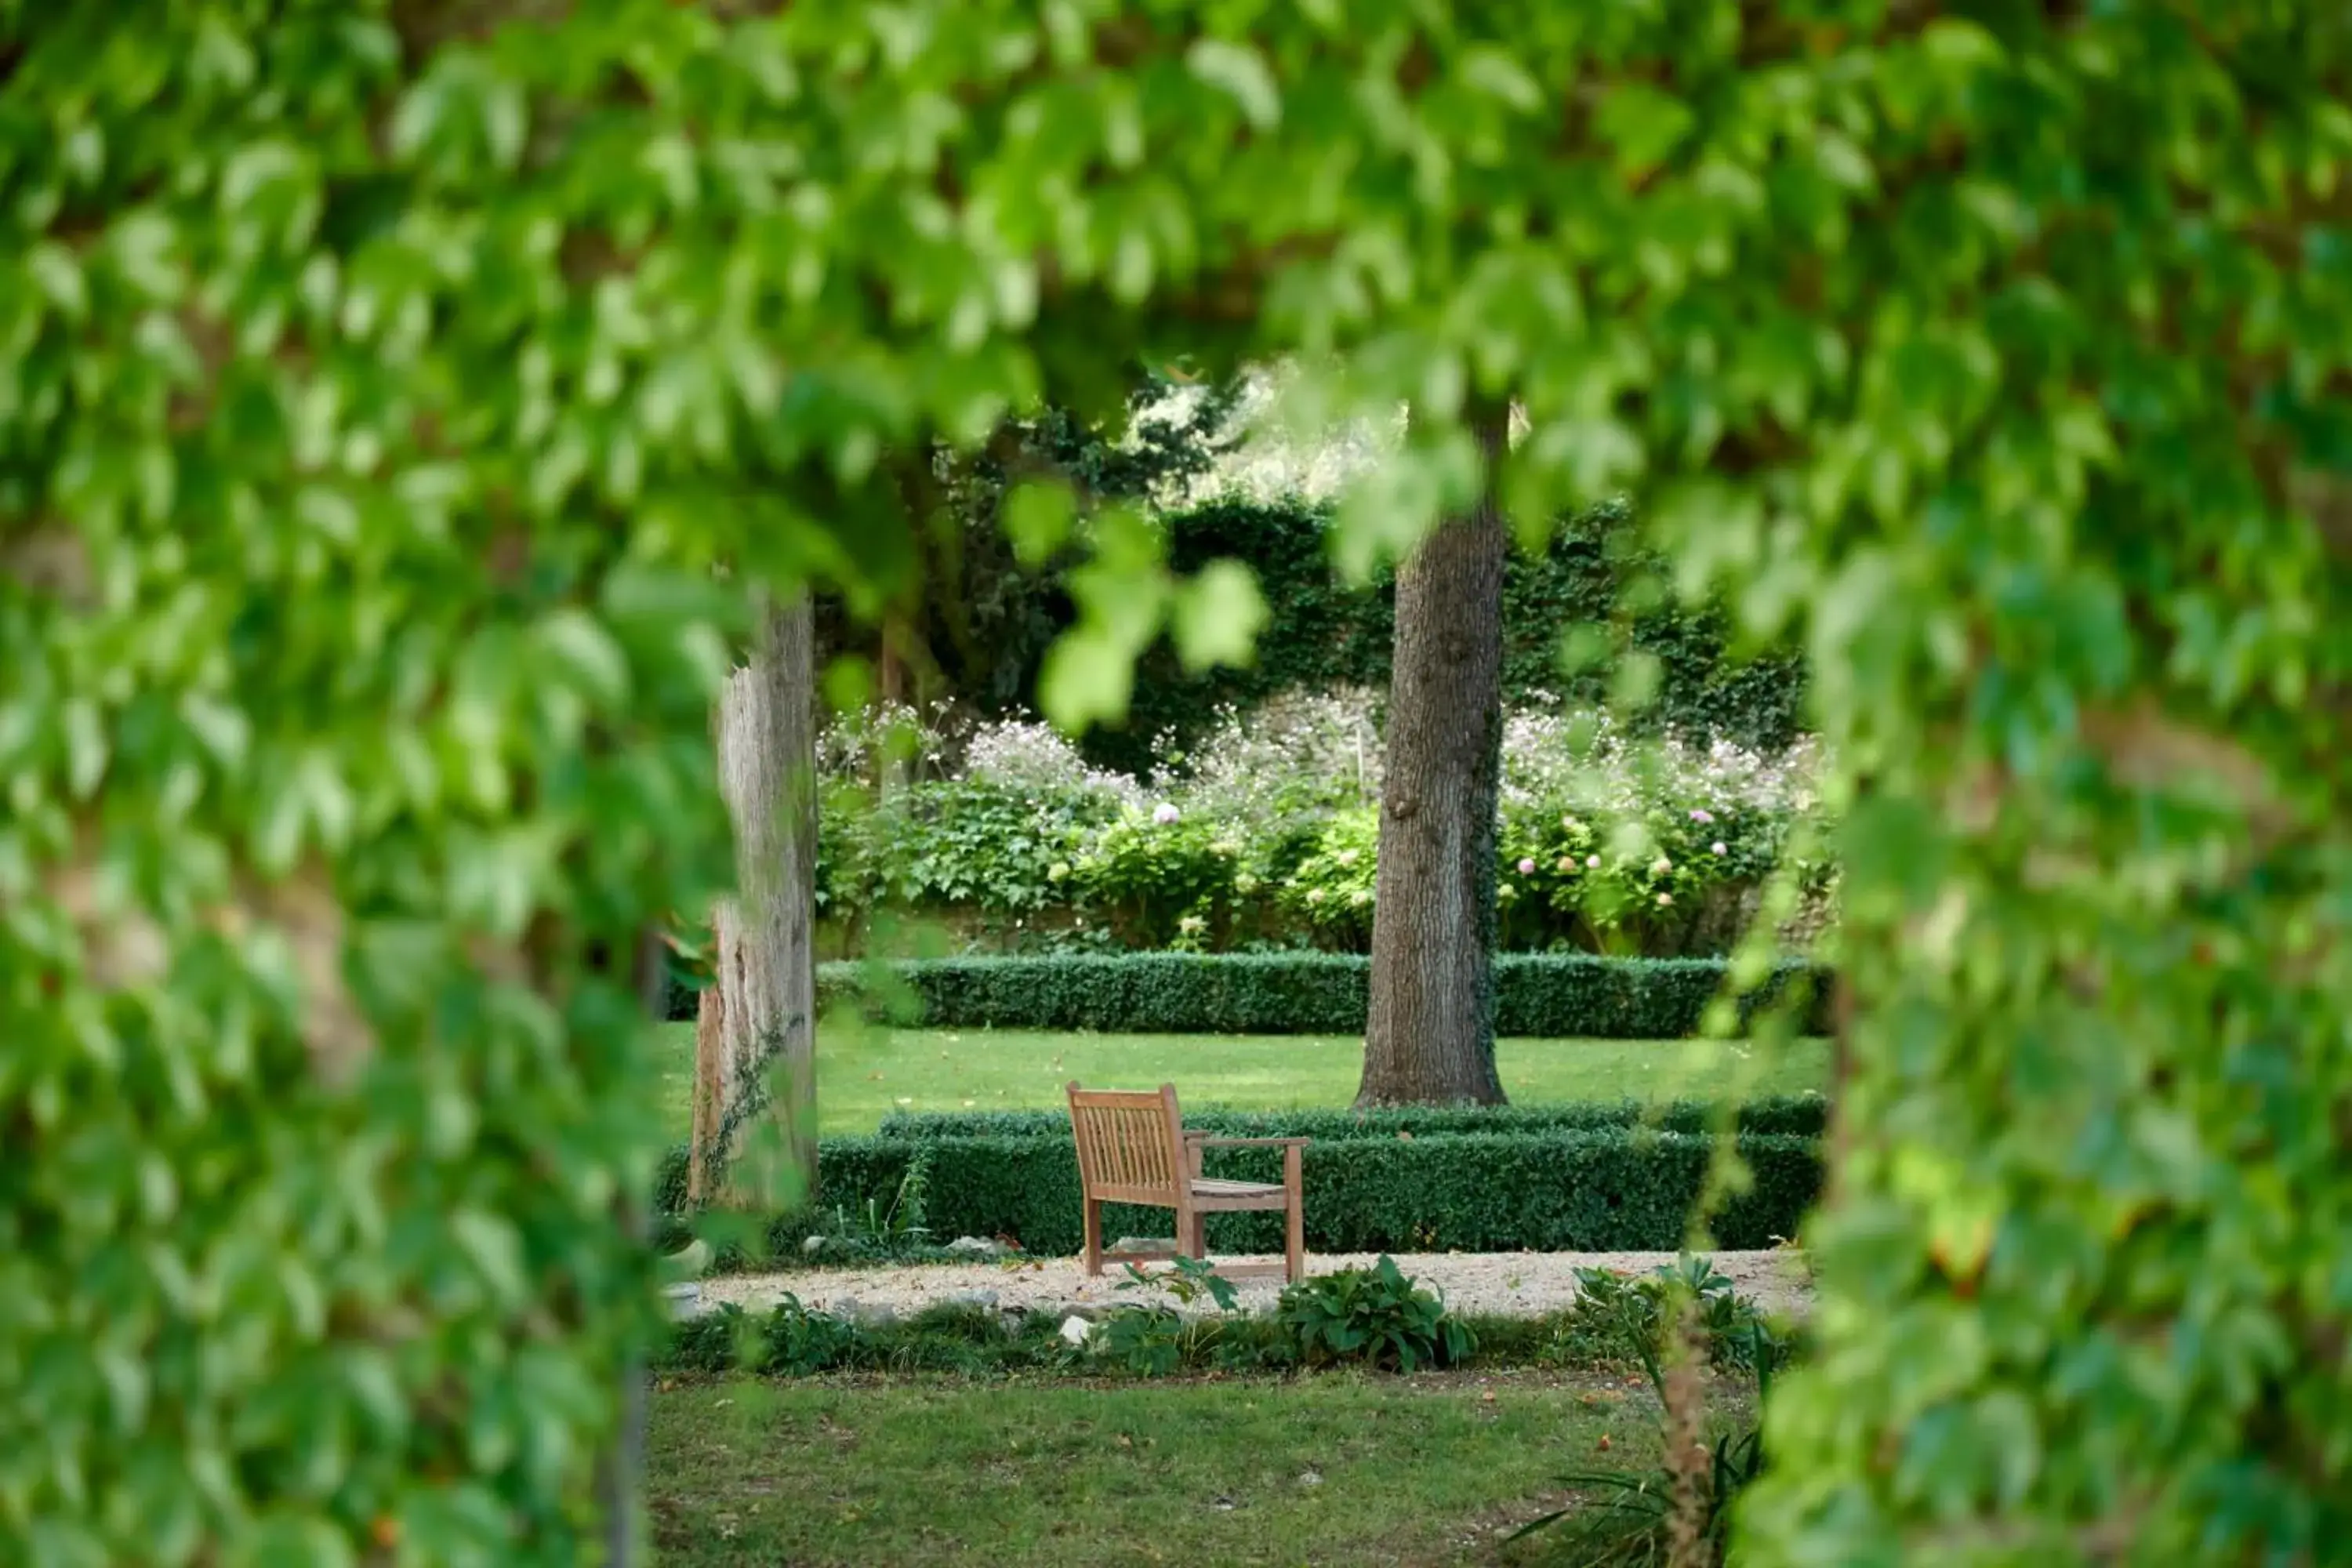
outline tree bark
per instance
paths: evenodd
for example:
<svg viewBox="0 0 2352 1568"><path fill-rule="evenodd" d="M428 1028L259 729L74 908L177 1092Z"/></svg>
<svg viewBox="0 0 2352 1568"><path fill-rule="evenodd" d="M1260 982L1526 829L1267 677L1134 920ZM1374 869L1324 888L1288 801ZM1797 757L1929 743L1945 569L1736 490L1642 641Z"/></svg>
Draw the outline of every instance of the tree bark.
<svg viewBox="0 0 2352 1568"><path fill-rule="evenodd" d="M1447 521L1408 559L1398 574L1388 759L1381 795L1369 1021L1359 1105L1504 1101L1495 1063L1492 952L1496 938L1496 868L1501 728L1501 613L1507 533L1494 488L1507 440L1507 409L1497 405L1474 416L1486 471L1483 494L1470 513Z"/></svg>
<svg viewBox="0 0 2352 1568"><path fill-rule="evenodd" d="M814 1066L815 845L814 615L803 594L787 604L767 605L751 665L733 673L720 699L716 723L720 784L736 835L737 893L714 912L713 983L704 994L698 1026L694 1187L737 1205L785 1207L814 1191L816 1173L815 1098ZM763 1118L768 1125L753 1137L751 1123Z"/></svg>

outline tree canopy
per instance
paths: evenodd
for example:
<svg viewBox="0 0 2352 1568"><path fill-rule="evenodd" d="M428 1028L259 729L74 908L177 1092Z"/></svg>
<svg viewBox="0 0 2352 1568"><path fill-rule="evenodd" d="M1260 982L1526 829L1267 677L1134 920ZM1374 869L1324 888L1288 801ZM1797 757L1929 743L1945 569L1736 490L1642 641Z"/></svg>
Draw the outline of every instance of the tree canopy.
<svg viewBox="0 0 2352 1568"><path fill-rule="evenodd" d="M585 1453L611 1421L604 1373L644 1323L645 1261L611 1219L658 1142L635 999L596 963L666 910L704 907L728 877L707 710L759 581L885 605L919 559L892 465L1037 406L1111 407L1139 355L1304 355L1310 407L1416 409L1412 438L1347 500L1339 552L1354 570L1401 552L1476 481L1464 408L1507 392L1527 415L1502 492L1526 528L1621 491L1692 592L1719 588L1752 634L1803 639L1814 715L1855 795L1844 847L1855 1141L1819 1231L1821 1356L1774 1398L1775 1469L1743 1521L1755 1563L2313 1561L2352 1529L2347 900L2352 469L2352 16L2317 0L2075 4L1667 0L1556 6L996 0L728 4L186 0L123 7L0 3L0 179L7 196L0 363L0 1359L19 1394L0 1415L0 1531L44 1562L574 1563ZM1097 525L1044 698L1073 723L1118 712L1133 655L1170 626L1202 659L1241 653L1255 606L1244 576L1171 577L1149 528ZM1005 510L1024 553L1060 544L1070 510L1040 490Z"/></svg>

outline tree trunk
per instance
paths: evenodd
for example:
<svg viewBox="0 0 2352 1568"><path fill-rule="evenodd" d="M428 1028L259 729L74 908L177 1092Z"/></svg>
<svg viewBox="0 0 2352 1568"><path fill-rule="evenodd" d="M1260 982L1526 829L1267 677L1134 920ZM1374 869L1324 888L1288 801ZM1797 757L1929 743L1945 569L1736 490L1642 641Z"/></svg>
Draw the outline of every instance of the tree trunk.
<svg viewBox="0 0 2352 1568"><path fill-rule="evenodd" d="M787 605L767 606L751 665L733 673L720 699L716 725L721 790L736 832L737 894L714 914L713 983L704 994L698 1026L694 1187L735 1204L768 1208L788 1206L814 1191L816 1155L814 1058L815 838L814 616L804 594Z"/></svg>
<svg viewBox="0 0 2352 1568"><path fill-rule="evenodd" d="M1368 1034L1358 1105L1504 1101L1495 1063L1492 952L1496 938L1496 867L1501 727L1501 611L1507 533L1494 489L1507 437L1507 412L1498 406L1477 416L1475 428L1486 467L1485 490L1472 513L1444 521L1398 573L1388 761L1382 786Z"/></svg>

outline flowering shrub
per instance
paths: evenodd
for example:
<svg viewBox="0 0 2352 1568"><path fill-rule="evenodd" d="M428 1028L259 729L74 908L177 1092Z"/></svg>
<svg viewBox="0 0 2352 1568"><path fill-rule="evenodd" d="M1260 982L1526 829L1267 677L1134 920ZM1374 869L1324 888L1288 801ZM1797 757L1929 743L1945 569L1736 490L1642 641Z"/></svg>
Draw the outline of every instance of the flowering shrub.
<svg viewBox="0 0 2352 1568"><path fill-rule="evenodd" d="M1160 753L1161 768L1178 781L1189 809L1274 830L1318 820L1334 810L1378 800L1384 752L1377 720L1381 699L1376 691L1351 689L1325 694L1285 693L1243 713L1228 706L1207 740L1188 755Z"/></svg>
<svg viewBox="0 0 2352 1568"><path fill-rule="evenodd" d="M1280 882L1275 900L1277 908L1318 937L1319 944L1345 951L1369 951L1377 878L1378 812L1368 806L1347 809L1328 818L1290 876Z"/></svg>
<svg viewBox="0 0 2352 1568"><path fill-rule="evenodd" d="M1203 947L1212 932L1228 928L1233 919L1244 849L1239 837L1203 819L1185 816L1173 804L1163 799L1148 811L1131 806L1096 834L1075 866L1076 890L1101 912L1115 936L1129 946L1164 947L1183 940L1186 947Z"/></svg>
<svg viewBox="0 0 2352 1568"><path fill-rule="evenodd" d="M1263 947L1367 951L1376 892L1381 751L1374 693L1344 693L1273 702L1245 717L1234 712L1192 755L1161 748L1149 780L1093 768L1050 727L1019 719L954 729L925 715L913 754L945 772L877 795L849 766L833 765L820 853L820 902L827 917L847 922L881 905L963 917L967 934L995 947L1052 945L1220 951ZM1511 714L1506 725L1497 889L1502 942L1508 950L1608 952L1664 956L1726 952L1759 908L1762 885L1776 871L1793 871L1806 901L1787 932L1801 940L1826 918L1832 867L1798 858L1819 813L1810 744L1779 755L1630 739L1606 720L1549 704ZM828 757L874 756L872 742L828 739Z"/></svg>
<svg viewBox="0 0 2352 1568"><path fill-rule="evenodd" d="M910 908L966 907L991 913L1031 914L1069 899L1068 867L1095 831L1116 816L1121 803L1111 792L1024 790L970 777L911 787L885 795L877 804L852 791L829 791L820 829L818 895L821 914L845 916L882 903Z"/></svg>

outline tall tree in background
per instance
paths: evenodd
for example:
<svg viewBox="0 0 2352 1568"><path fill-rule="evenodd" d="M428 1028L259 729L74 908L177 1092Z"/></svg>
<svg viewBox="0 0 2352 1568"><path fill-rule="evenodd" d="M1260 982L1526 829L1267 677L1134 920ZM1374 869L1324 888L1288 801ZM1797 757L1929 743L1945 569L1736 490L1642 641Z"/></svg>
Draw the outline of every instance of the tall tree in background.
<svg viewBox="0 0 2352 1568"><path fill-rule="evenodd" d="M803 593L765 606L750 663L731 675L713 714L720 786L735 834L737 893L715 910L711 983L702 991L697 1033L690 1195L772 1201L814 1192L816 1171L814 1064L814 883L816 833L814 617L811 599ZM770 1128L745 1133L763 1112Z"/></svg>
<svg viewBox="0 0 2352 1568"><path fill-rule="evenodd" d="M1360 1105L1504 1100L1495 1062L1492 955L1496 936L1496 863L1500 759L1503 577L1508 541L1496 491L1496 476L1508 444L1508 405L1495 402L1472 416L1482 462L1481 491L1470 512L1446 521L1409 556L1398 574L1387 766L1382 785L1370 1006Z"/></svg>

